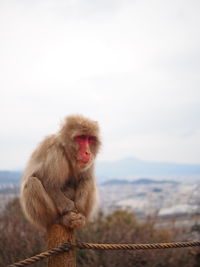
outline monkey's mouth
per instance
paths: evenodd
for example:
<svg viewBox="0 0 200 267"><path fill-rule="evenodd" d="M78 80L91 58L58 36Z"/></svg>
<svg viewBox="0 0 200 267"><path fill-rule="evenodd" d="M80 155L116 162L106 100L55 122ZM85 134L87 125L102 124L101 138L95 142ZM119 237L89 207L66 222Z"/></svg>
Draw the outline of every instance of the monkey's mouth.
<svg viewBox="0 0 200 267"><path fill-rule="evenodd" d="M90 160L79 160L80 165L81 164L86 165L91 162L90 161Z"/></svg>
<svg viewBox="0 0 200 267"><path fill-rule="evenodd" d="M88 164L89 166L92 160L91 158L89 159L82 159L84 158L80 159L81 158L77 159L77 164L78 164L80 168L84 168L88 166Z"/></svg>

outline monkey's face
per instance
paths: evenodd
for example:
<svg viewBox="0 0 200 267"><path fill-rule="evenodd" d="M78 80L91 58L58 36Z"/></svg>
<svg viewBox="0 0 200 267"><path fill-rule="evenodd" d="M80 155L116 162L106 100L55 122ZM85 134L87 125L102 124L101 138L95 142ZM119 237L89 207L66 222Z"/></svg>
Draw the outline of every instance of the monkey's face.
<svg viewBox="0 0 200 267"><path fill-rule="evenodd" d="M84 134L82 135L76 136L74 140L75 140L76 143L78 148L76 160L79 167L79 168L83 170L90 166L94 159L94 157L92 151L92 147L95 145L96 137L94 136Z"/></svg>

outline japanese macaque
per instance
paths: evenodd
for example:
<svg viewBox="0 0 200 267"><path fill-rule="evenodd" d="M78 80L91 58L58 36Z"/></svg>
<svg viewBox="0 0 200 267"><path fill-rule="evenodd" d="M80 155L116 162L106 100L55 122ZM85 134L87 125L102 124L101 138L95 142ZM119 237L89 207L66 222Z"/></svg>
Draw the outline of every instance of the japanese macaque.
<svg viewBox="0 0 200 267"><path fill-rule="evenodd" d="M46 229L50 226L55 223L61 224L67 227L74 229L84 226L85 222L91 215L95 205L96 199L96 188L94 174L94 161L99 150L100 144L98 123L79 115L66 117L66 119L58 132L45 138L43 141L32 154L23 175L21 187L21 204L26 216L32 223L41 228Z"/></svg>

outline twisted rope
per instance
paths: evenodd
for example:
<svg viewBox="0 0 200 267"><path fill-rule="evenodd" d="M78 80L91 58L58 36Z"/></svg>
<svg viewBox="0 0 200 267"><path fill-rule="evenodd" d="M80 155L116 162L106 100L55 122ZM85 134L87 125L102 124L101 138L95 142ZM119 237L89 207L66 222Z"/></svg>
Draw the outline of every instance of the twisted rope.
<svg viewBox="0 0 200 267"><path fill-rule="evenodd" d="M161 243L141 244L94 244L82 242L78 242L75 246L81 249L88 249L107 250L136 250L155 249L159 249L174 248L191 247L200 246L200 241L191 241L189 242L181 242L165 243Z"/></svg>
<svg viewBox="0 0 200 267"><path fill-rule="evenodd" d="M24 260L9 266L7 267L20 267L34 263L50 256L59 254L60 253L68 251L70 248L75 247L81 249L86 249L107 250L136 250L157 249L177 248L194 247L200 246L200 241L190 241L186 242L182 242L164 243L139 244L94 244L82 242L78 242L75 244L69 243L65 243L61 244L58 248L55 248L39 254L30 258Z"/></svg>
<svg viewBox="0 0 200 267"><path fill-rule="evenodd" d="M43 252L34 256L13 264L8 266L9 267L19 267L29 265L38 261L40 261L53 255L56 255L60 253L68 251L73 245L69 243L64 243L59 246L60 247L54 248L45 252Z"/></svg>

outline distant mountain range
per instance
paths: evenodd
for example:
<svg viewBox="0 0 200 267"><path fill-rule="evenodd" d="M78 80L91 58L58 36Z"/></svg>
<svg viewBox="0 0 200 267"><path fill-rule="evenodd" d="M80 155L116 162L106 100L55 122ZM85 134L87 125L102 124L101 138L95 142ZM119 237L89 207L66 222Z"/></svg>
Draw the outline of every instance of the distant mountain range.
<svg viewBox="0 0 200 267"><path fill-rule="evenodd" d="M133 184L138 185L147 184L145 185L150 184L164 184L168 183L173 184L178 184L178 182L169 180L156 180L145 178L142 178L132 181L117 179L112 179L102 183L102 185L131 185Z"/></svg>
<svg viewBox="0 0 200 267"><path fill-rule="evenodd" d="M111 162L101 162L97 164L97 168L96 173L97 173L97 177L102 178L127 178L135 176L151 177L152 176L174 176L178 175L182 176L193 175L200 175L200 164L180 164L176 163L156 162L146 161L135 158L128 158L120 160Z"/></svg>
<svg viewBox="0 0 200 267"><path fill-rule="evenodd" d="M135 158L128 158L120 160L109 162L98 162L96 168L96 175L98 179L98 182L102 182L108 179L122 179L122 180L136 176L143 177L166 176L170 177L171 176L187 176L200 175L200 164L180 164L174 163L156 162L146 161ZM18 183L22 174L22 171L0 171L0 183L7 183L11 182L14 183Z"/></svg>
<svg viewBox="0 0 200 267"><path fill-rule="evenodd" d="M22 172L18 171L0 171L0 183L19 183L20 178L22 174Z"/></svg>

